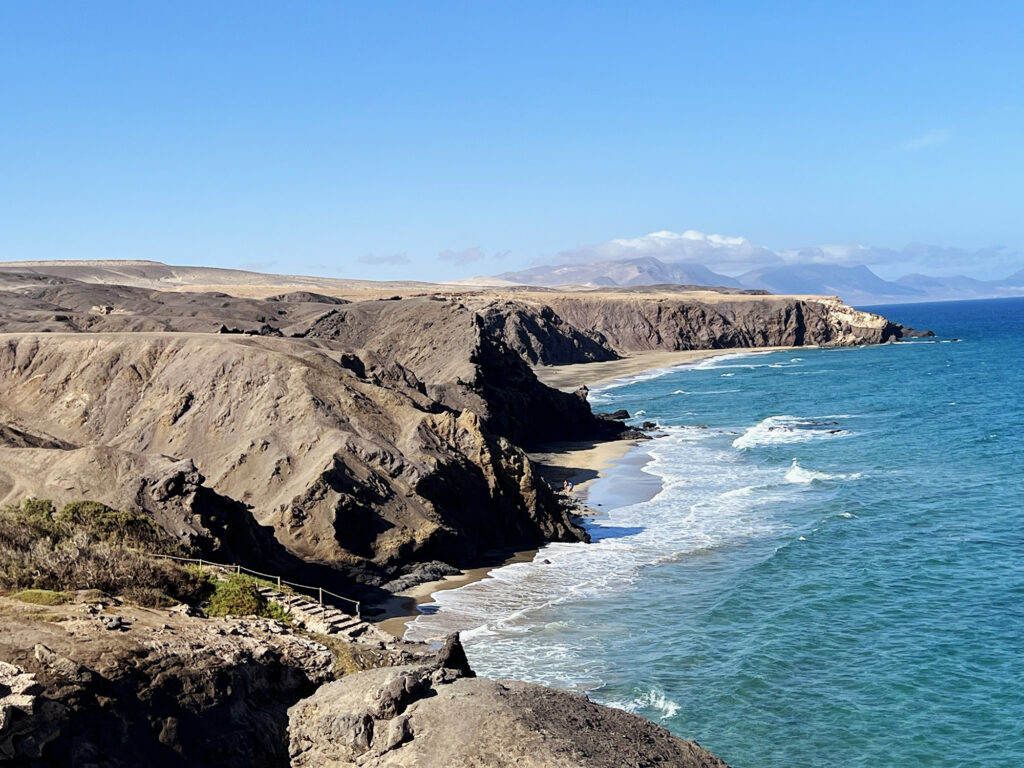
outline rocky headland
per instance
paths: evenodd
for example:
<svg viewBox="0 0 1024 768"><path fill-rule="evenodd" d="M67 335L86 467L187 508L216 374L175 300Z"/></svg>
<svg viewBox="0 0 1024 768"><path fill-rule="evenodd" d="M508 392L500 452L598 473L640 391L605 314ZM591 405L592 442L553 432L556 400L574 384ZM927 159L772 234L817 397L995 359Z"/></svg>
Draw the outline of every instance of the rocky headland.
<svg viewBox="0 0 1024 768"><path fill-rule="evenodd" d="M608 361L639 351L874 344L900 339L908 330L828 297L784 297L679 290L609 291L481 290L417 284L369 285L135 263L3 265L0 277L0 504L45 497L60 506L84 498L150 518L187 552L277 573L373 603L394 589L486 562L491 552L587 538L565 503L541 478L525 451L551 442L640 436L619 420L593 414L585 398L544 386L532 366ZM27 610L5 599L0 672L0 748L27 764L131 764L372 765L724 765L705 752L644 721L565 693L475 678L450 642L440 662L432 650L380 643L364 660L376 654L388 668L362 672L322 685L336 674L327 648L314 639L243 620L213 620L126 606L127 629L114 631L70 607Z"/></svg>

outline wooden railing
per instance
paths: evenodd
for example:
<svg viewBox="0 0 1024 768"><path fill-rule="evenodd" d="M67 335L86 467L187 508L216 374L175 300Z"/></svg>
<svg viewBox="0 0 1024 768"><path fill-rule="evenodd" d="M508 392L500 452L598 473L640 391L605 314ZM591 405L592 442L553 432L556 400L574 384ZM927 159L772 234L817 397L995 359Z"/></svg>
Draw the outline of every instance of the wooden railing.
<svg viewBox="0 0 1024 768"><path fill-rule="evenodd" d="M263 573L237 564L223 564L200 558L192 558L163 554L158 554L146 552L147 556L195 564L201 567L211 567L238 574L251 575L275 583L279 588L283 586L313 594L320 605L324 606L324 595L355 605L355 616L360 617L361 601L342 596L318 586L306 585L284 580L280 575Z"/></svg>

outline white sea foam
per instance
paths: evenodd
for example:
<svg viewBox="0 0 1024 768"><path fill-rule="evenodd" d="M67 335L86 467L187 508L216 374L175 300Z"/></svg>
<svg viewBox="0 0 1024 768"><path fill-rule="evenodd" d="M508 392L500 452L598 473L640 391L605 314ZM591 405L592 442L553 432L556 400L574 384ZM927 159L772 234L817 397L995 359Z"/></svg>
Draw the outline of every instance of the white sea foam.
<svg viewBox="0 0 1024 768"><path fill-rule="evenodd" d="M810 484L816 481L847 480L860 479L861 473L849 473L851 474L837 473L832 474L804 468L799 465L798 460L794 458L791 466L785 475L785 479L791 483L802 484Z"/></svg>
<svg viewBox="0 0 1024 768"><path fill-rule="evenodd" d="M839 416L811 419L788 415L780 415L766 418L757 424L750 427L731 444L738 449L748 449L760 446L796 443L800 443L818 439L846 436L850 434L837 423Z"/></svg>
<svg viewBox="0 0 1024 768"><path fill-rule="evenodd" d="M659 378L677 372L682 368L690 367L688 363L683 365L651 369L619 378L600 386L591 389L588 397L592 402L595 396L602 400L606 400L612 391L630 385Z"/></svg>
<svg viewBox="0 0 1024 768"><path fill-rule="evenodd" d="M629 592L646 567L718 549L747 539L771 535L780 525L771 511L797 491L793 485L779 484L778 469L753 466L729 447L721 430L667 427L668 435L642 448L652 458L643 471L661 478L663 489L649 502L613 509L591 522L593 544L556 543L544 547L532 561L495 569L486 580L435 594L426 612L411 623L406 637L413 640L433 639L460 630L471 658L482 672L543 682L584 686L600 684L605 672L591 667L584 648L565 647L565 632L545 629L557 616L557 606L567 602L612 598ZM531 653L552 654L570 653L572 661L558 664L557 680L546 679L553 669L523 659L519 637L529 632ZM600 485L591 490L591 503L596 503Z"/></svg>
<svg viewBox="0 0 1024 768"><path fill-rule="evenodd" d="M773 354L769 351L759 352L749 352L744 352L730 353L708 358L692 365L692 368L698 370L705 370L722 368L743 367L751 367L746 365L735 366L733 361L754 357L756 357Z"/></svg>
<svg viewBox="0 0 1024 768"><path fill-rule="evenodd" d="M625 701L608 701L606 705L632 713L647 713L653 710L660 720L672 719L681 709L678 703L668 698L662 690L653 688L646 689L636 689L637 695L632 699Z"/></svg>

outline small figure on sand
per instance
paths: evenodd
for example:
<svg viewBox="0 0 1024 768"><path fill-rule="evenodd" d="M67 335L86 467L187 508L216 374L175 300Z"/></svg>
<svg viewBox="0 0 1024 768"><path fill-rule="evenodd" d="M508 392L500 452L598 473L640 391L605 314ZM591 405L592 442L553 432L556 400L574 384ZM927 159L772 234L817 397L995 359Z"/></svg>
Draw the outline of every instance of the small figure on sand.
<svg viewBox="0 0 1024 768"><path fill-rule="evenodd" d="M573 482L569 480L565 480L563 484L563 491L567 493L572 493L574 486Z"/></svg>

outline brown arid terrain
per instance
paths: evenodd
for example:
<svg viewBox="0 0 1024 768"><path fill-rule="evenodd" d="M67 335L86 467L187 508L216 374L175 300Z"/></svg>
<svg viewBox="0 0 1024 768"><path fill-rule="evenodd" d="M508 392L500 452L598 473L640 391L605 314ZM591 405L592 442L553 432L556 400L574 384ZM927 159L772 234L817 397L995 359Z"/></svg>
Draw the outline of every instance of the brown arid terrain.
<svg viewBox="0 0 1024 768"><path fill-rule="evenodd" d="M591 703L585 697L532 685L475 677L455 635L437 648L397 641L337 640L262 618L203 618L182 610L146 609L95 598L58 606L35 606L0 597L0 764L23 766L79 766L177 768L192 766L304 766L422 766L510 768L517 766L674 766L678 768L724 768L725 764L693 742L682 740L640 717Z"/></svg>
<svg viewBox="0 0 1024 768"><path fill-rule="evenodd" d="M355 584L379 586L420 563L441 560L457 568L473 564L487 551L583 537L521 450L555 441L613 438L626 432L621 423L594 417L584 399L541 385L530 366L612 360L639 351L773 346L876 344L900 337L901 329L883 318L850 309L835 299L646 290L501 292L410 284L388 284L385 298L365 299L367 283L282 277L137 262L4 264L0 273L0 503L37 495L59 503L84 498L147 511L169 531L204 551L273 564L290 572L314 570L336 589ZM208 290L211 284L255 288L269 294L257 300Z"/></svg>
<svg viewBox="0 0 1024 768"><path fill-rule="evenodd" d="M586 538L569 505L545 483L525 452L556 442L645 437L618 420L592 413L585 396L547 387L533 368L617 360L632 354L749 347L874 344L897 340L907 329L827 297L770 296L672 287L584 291L361 282L170 266L149 262L36 262L0 264L0 504L17 504L29 497L52 499L57 507L82 498L149 517L191 554L276 573L373 603L397 589L486 562L494 553ZM637 718L599 708L577 697L528 686L478 681L436 665L345 677L298 705L322 681L293 665L267 673L291 680L262 714L238 713L252 727L273 718L274 759L250 764L287 765L282 729L289 727L295 765L723 765L706 753ZM121 712L117 691L151 689L167 710L122 714L121 746L130 732L168 759L153 765L226 764L216 751L182 746L181 722L230 705L168 694L150 678L192 665L199 656L168 638L211 631L202 619L134 614L131 632L107 633L75 614L27 618L6 600L0 660L16 665L1 675L41 674L46 702ZM471 739L527 732L552 717L551 738L502 763ZM25 650L40 645L88 672L85 698L45 669L49 653ZM208 680L228 680L254 651L238 649L234 634L206 668ZM23 765L49 765L81 735L62 726ZM259 659L288 657L284 649L267 643ZM451 740L451 762L438 761L440 738ZM117 677L129 657L140 678ZM0 697L25 695L3 678ZM15 720L1 715L0 736ZM193 638L190 646L221 647ZM580 722L583 737L564 722ZM170 643L154 651L157 635Z"/></svg>

